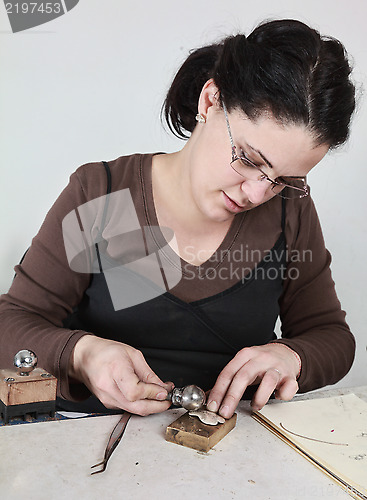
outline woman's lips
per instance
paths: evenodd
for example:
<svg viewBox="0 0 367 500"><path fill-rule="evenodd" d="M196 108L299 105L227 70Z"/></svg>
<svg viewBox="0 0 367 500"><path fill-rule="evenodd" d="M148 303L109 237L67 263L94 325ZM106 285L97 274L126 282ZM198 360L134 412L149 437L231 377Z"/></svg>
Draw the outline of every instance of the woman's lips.
<svg viewBox="0 0 367 500"><path fill-rule="evenodd" d="M227 209L229 209L231 212L238 213L243 211L245 207L244 205L240 205L229 197L223 190L224 199Z"/></svg>

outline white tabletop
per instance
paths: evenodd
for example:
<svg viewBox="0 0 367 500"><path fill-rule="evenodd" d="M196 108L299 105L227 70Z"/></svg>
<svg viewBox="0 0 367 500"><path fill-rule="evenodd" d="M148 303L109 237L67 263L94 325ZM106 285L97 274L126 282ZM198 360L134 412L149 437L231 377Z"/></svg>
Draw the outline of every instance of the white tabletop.
<svg viewBox="0 0 367 500"><path fill-rule="evenodd" d="M164 413L145 417L133 416L129 422L122 440L113 454L104 473L90 476L90 467L102 459L108 438L119 416L88 417L80 419L46 422L0 427L0 498L6 500L41 500L100 499L106 497L110 500L123 498L127 500L168 499L178 500L191 498L228 500L246 498L250 499L273 500L347 499L351 497L319 470L253 419L248 402L241 402L237 410L238 418L236 427L207 454L164 441L165 428L185 410L170 410ZM302 399L339 395L351 392L367 401L367 386L358 388L326 390L296 397Z"/></svg>

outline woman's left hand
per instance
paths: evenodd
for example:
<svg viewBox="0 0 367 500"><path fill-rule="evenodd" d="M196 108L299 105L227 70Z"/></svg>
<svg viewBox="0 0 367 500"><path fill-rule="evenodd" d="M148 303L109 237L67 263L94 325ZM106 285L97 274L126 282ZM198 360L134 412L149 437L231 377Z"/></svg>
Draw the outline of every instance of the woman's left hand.
<svg viewBox="0 0 367 500"><path fill-rule="evenodd" d="M255 411L261 409L267 402L274 391L277 399L291 400L298 390L297 376L300 370L300 359L297 353L281 343L272 343L270 344L243 348L236 355L224 368L219 375L215 384L209 394L207 408L212 411L217 412L225 418L231 418L244 392L249 385L260 384L251 402L252 407Z"/></svg>

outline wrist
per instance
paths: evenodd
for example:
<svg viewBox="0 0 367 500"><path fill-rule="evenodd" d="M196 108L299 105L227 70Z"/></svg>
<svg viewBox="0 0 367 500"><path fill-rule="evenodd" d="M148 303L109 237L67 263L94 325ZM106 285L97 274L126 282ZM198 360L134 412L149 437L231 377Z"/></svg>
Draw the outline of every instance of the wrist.
<svg viewBox="0 0 367 500"><path fill-rule="evenodd" d="M91 343L95 340L95 335L87 334L80 338L75 345L70 357L68 369L68 375L70 382L83 382L83 378L81 372L81 368L83 365L83 361L85 353L89 350Z"/></svg>
<svg viewBox="0 0 367 500"><path fill-rule="evenodd" d="M288 346L287 345L280 342L274 342L267 344L271 346L276 346L281 348L285 348L288 352L292 353L294 361L295 371L296 375L296 379L297 381L300 376L302 367L302 362L300 357L298 353Z"/></svg>

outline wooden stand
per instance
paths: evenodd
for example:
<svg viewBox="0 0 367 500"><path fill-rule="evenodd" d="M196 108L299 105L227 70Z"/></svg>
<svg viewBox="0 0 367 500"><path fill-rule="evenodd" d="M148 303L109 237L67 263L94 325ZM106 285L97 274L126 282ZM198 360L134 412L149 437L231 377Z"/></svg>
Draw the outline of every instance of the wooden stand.
<svg viewBox="0 0 367 500"><path fill-rule="evenodd" d="M205 424L200 421L199 418L189 416L189 412L187 412L167 427L165 439L170 442L198 450L198 451L207 452L235 427L236 423L237 415L235 414L223 424L218 424L214 426Z"/></svg>
<svg viewBox="0 0 367 500"><path fill-rule="evenodd" d="M22 416L24 420L26 414L32 413L36 415L36 419L38 413L48 413L53 417L55 413L55 408L57 379L46 371L40 368L36 368L27 376L21 376L13 370L7 369L0 369L0 417L4 418L4 423L8 423L9 419L14 416Z"/></svg>

